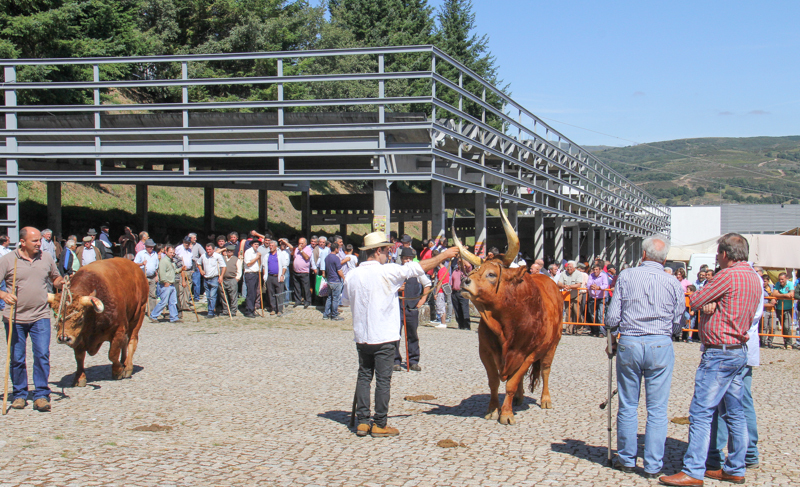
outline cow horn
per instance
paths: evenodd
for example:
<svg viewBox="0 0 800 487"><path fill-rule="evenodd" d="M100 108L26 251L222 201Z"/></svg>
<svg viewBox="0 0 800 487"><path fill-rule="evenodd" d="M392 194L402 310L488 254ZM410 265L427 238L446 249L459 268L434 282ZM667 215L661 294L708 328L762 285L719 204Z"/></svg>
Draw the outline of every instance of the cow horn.
<svg viewBox="0 0 800 487"><path fill-rule="evenodd" d="M519 238L501 207L500 212L501 218L508 242L508 248L504 256L503 263L507 268L516 258L520 248Z"/></svg>
<svg viewBox="0 0 800 487"><path fill-rule="evenodd" d="M100 313L104 312L104 306L101 300L95 297L91 296L82 296L79 302L83 307L93 306L95 312Z"/></svg>
<svg viewBox="0 0 800 487"><path fill-rule="evenodd" d="M475 267L481 266L484 260L470 252L467 248L464 247L457 235L455 231L455 227L453 225L452 230L453 237L456 245L459 249L461 257L469 262Z"/></svg>

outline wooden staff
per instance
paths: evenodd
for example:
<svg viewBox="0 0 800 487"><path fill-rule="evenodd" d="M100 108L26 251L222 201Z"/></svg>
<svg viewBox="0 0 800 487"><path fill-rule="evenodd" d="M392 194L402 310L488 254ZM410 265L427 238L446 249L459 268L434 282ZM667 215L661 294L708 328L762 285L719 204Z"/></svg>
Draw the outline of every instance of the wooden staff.
<svg viewBox="0 0 800 487"><path fill-rule="evenodd" d="M226 305L230 320L232 321L232 317L229 300L228 300L226 291L224 287L224 277L221 284L221 285L223 297L224 300ZM218 276L221 277L220 270L218 262L217 261L217 266Z"/></svg>
<svg viewBox="0 0 800 487"><path fill-rule="evenodd" d="M8 381L10 369L11 346L14 326L14 322L16 307L16 302L11 304L9 324L9 328L7 346L7 358L4 370L4 384L3 403L2 407L4 416L8 413L7 407L8 385ZM17 263L18 259L15 258L15 260L12 281L12 293L15 292L17 271Z"/></svg>
<svg viewBox="0 0 800 487"><path fill-rule="evenodd" d="M406 319L405 310L406 312L405 303L405 296L404 289L401 293L402 301L403 328L403 333L405 337L406 359L407 367L407 371L410 371L410 356L408 344L408 339Z"/></svg>
<svg viewBox="0 0 800 487"><path fill-rule="evenodd" d="M264 311L264 302L262 285L262 281L263 277L262 272L263 270L261 264L261 254L259 254L259 298L261 305L261 316L263 317L265 316Z"/></svg>
<svg viewBox="0 0 800 487"><path fill-rule="evenodd" d="M196 317L196 321L199 322L199 316L197 312L195 303L193 297L193 293L191 289L190 288L189 296L190 294L190 299L193 307L194 313ZM188 282L185 272L185 271L182 270L181 272L182 276L183 274L184 280Z"/></svg>

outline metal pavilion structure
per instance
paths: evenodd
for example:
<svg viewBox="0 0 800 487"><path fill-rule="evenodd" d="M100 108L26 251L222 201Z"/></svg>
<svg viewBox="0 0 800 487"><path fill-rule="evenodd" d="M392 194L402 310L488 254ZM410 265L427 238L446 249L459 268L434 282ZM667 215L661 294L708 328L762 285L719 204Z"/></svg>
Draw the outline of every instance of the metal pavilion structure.
<svg viewBox="0 0 800 487"><path fill-rule="evenodd" d="M470 223L459 219L461 231L475 233L476 241L485 241L488 209L502 203L533 255L541 256L545 250L558 259L565 256L565 229L571 245L567 256L598 255L621 261L635 254L642 237L669 229L669 211L652 197L498 89L433 45L358 49L144 57L0 60L4 70L5 122L0 159L5 159L6 197L0 199L8 214L1 222L14 243L19 238L19 181L47 182L49 224L59 233L62 182L131 184L137 187L137 213L146 229L148 185L205 187L206 227L214 228L214 187L259 190L259 222L266 223L267 190L300 191L304 232L313 224L369 222L378 217L391 229L391 222L430 221L433 236L445 228L448 209L469 210L476 215ZM191 101L190 91L204 86L275 86L273 99L251 101ZM197 78L190 76L196 63L255 62L270 65L275 75L231 78ZM57 82L25 82L16 78L24 67L57 67L68 65L92 66L92 79ZM18 94L24 90L90 90L93 104L56 105L18 104ZM309 181L352 180L373 182L373 199L309 195ZM117 90L142 90L158 88L180 90L180 102L119 104L103 103L101 95ZM310 58L341 59L354 56L369 60L370 71L351 73L306 73L299 67ZM291 84L340 86L359 84L361 97L317 98L284 96ZM394 181L431 181L430 194L396 194L389 190ZM145 75L136 79L107 79L115 65L137 65ZM418 70L386 71L387 61L399 56L412 57ZM400 83L416 83L415 96L390 89ZM158 66L170 66L179 77L160 79Z"/></svg>

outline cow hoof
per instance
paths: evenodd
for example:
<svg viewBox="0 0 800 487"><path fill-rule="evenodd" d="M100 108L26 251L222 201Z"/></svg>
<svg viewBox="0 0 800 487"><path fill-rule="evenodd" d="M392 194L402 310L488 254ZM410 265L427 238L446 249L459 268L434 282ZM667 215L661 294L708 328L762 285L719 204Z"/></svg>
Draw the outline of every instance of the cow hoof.
<svg viewBox="0 0 800 487"><path fill-rule="evenodd" d="M541 407L541 409L551 409L553 408L552 401L550 400L542 400Z"/></svg>
<svg viewBox="0 0 800 487"><path fill-rule="evenodd" d="M85 377L83 377L73 382L73 387L84 387L87 385L87 381Z"/></svg>
<svg viewBox="0 0 800 487"><path fill-rule="evenodd" d="M516 396L513 398L512 405L515 406L522 406L524 403L524 396L520 397L521 396Z"/></svg>
<svg viewBox="0 0 800 487"><path fill-rule="evenodd" d="M511 415L501 415L499 419L499 423L506 425L514 425L516 422L514 417L513 414Z"/></svg>
<svg viewBox="0 0 800 487"><path fill-rule="evenodd" d="M498 420L499 416L499 412L496 408L485 415L485 419L490 420Z"/></svg>

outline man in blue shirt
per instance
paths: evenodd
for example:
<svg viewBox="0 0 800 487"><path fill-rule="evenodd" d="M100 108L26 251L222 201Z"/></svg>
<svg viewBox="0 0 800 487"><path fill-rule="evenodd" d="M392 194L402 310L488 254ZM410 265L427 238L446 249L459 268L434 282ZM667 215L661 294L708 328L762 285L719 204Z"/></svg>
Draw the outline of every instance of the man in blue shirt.
<svg viewBox="0 0 800 487"><path fill-rule="evenodd" d="M638 408L642 378L646 390L647 420L644 443L644 473L646 478L657 478L661 472L668 424L667 409L674 362L674 354L671 335L680 328L685 304L684 294L678 281L664 272L664 265L670 246L668 239L662 236L652 236L642 243L643 254L641 266L620 272L615 284L615 295L606 313L605 324L613 339L615 333L620 332L619 345L614 342L611 356L619 350L617 365L617 383L619 394L618 423L618 457L614 463L614 468L630 474L634 471L637 456Z"/></svg>
<svg viewBox="0 0 800 487"><path fill-rule="evenodd" d="M338 255L339 243L333 240L330 249L330 253L325 257L324 264L324 268L325 276L328 282L329 294L326 301L323 319L330 319L334 321L341 321L344 319L338 315L338 308L341 301L342 290L344 279L344 274L342 268L341 260Z"/></svg>
<svg viewBox="0 0 800 487"><path fill-rule="evenodd" d="M778 277L778 282L774 285L773 297L778 298L775 303L775 312L778 322L782 325L782 335L791 335L792 319L792 312L794 284L788 280L788 276L785 272L781 272ZM791 347L800 349L800 345L793 345L792 338L784 337L784 348L788 349Z"/></svg>

